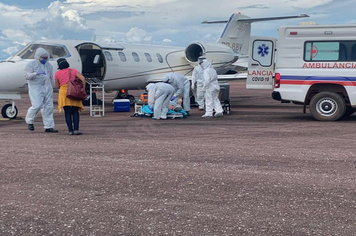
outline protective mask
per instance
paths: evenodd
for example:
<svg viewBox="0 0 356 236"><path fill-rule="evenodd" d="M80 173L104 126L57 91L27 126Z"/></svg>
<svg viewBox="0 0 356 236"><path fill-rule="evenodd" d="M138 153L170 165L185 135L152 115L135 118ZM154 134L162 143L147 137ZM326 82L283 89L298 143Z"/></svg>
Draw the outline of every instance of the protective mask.
<svg viewBox="0 0 356 236"><path fill-rule="evenodd" d="M47 59L42 59L41 58L40 63L45 64L47 61Z"/></svg>

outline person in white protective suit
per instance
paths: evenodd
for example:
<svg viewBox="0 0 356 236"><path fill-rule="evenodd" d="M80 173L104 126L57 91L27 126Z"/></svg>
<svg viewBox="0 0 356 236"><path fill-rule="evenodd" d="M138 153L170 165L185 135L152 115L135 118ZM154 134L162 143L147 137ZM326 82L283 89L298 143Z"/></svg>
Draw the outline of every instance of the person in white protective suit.
<svg viewBox="0 0 356 236"><path fill-rule="evenodd" d="M205 58L201 64L204 70L204 87L206 91L205 96L205 108L206 112L205 113L202 117L212 117L213 115L214 110L215 112L215 117L219 117L223 116L223 111L219 97L220 87L218 83L218 78L216 70L212 67L210 62L207 60Z"/></svg>
<svg viewBox="0 0 356 236"><path fill-rule="evenodd" d="M181 97L182 97L183 103L183 108L186 112L188 116L189 115L190 107L190 95L189 97L190 89L190 81L184 76L178 73L169 73L163 76L162 82L167 83L168 83L174 87L175 91L174 95L172 96L171 101L176 101Z"/></svg>
<svg viewBox="0 0 356 236"><path fill-rule="evenodd" d="M31 102L31 107L28 109L27 114L25 119L29 130L34 131L34 127L33 123L39 111L41 110L42 118L44 125L45 132L55 133L59 131L54 129L53 106L53 91L54 79L53 66L47 62L50 56L46 50L42 48L38 48L35 53L34 60L28 63L25 69L25 77L28 82L28 91Z"/></svg>
<svg viewBox="0 0 356 236"><path fill-rule="evenodd" d="M192 73L192 83L191 87L194 94L199 107L199 110L204 110L205 98L204 79L204 70L201 65L201 64L205 58L203 57L199 57L199 64L196 66L195 67Z"/></svg>
<svg viewBox="0 0 356 236"><path fill-rule="evenodd" d="M175 90L174 89L170 84L159 82L160 83L151 84L153 83L146 85L146 89L148 93L148 104L151 110L153 110L154 114L154 119L167 119L167 114L170 103L171 98L173 95Z"/></svg>

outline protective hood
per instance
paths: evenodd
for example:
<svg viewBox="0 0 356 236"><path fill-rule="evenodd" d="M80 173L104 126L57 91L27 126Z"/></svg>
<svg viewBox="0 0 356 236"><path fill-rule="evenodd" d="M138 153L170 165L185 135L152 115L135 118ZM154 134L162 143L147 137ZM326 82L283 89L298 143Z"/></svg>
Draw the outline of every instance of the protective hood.
<svg viewBox="0 0 356 236"><path fill-rule="evenodd" d="M207 69L207 68L211 67L211 64L208 60L204 59L202 63L201 62L201 67L202 65L203 69Z"/></svg>
<svg viewBox="0 0 356 236"><path fill-rule="evenodd" d="M35 58L38 62L41 56L45 56L49 58L50 56L48 52L43 48L38 48L35 53L34 59Z"/></svg>
<svg viewBox="0 0 356 236"><path fill-rule="evenodd" d="M170 77L167 73L166 76L165 74L162 80L162 82L166 83L170 83L171 82Z"/></svg>
<svg viewBox="0 0 356 236"><path fill-rule="evenodd" d="M148 91L155 86L153 83L148 84L146 87L147 92Z"/></svg>

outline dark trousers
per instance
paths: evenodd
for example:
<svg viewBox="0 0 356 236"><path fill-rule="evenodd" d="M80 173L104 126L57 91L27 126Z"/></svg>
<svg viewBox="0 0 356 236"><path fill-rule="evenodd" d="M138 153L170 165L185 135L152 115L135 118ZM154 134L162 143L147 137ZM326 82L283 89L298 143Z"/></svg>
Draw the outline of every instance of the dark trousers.
<svg viewBox="0 0 356 236"><path fill-rule="evenodd" d="M65 119L68 129L69 132L73 132L73 127L74 125L74 130L79 130L79 107L71 106L64 106L63 108L65 112Z"/></svg>

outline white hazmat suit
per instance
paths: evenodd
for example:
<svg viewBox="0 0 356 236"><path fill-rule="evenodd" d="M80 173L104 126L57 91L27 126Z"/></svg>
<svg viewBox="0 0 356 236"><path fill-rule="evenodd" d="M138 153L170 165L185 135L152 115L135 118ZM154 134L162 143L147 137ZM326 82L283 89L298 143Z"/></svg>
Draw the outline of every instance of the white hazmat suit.
<svg viewBox="0 0 356 236"><path fill-rule="evenodd" d="M218 83L218 78L216 70L212 67L210 62L209 61L205 59L201 64L201 65L204 69L204 87L206 91L205 98L206 111L204 115L201 117L212 117L213 115L214 109L215 111L215 117L219 117L223 115L223 111L219 97L220 87Z"/></svg>
<svg viewBox="0 0 356 236"><path fill-rule="evenodd" d="M169 73L163 76L162 82L167 83L168 83L174 87L175 91L174 96L173 94L174 99L171 100L176 101L181 97L182 97L183 103L183 108L189 115L190 107L190 95L189 97L190 89L190 81L184 76L178 73Z"/></svg>
<svg viewBox="0 0 356 236"><path fill-rule="evenodd" d="M170 84L160 82L153 84L149 84L145 87L148 92L148 104L151 110L154 104L154 117L152 118L159 119L167 119L167 114L170 103L171 98L173 95L175 90L174 89Z"/></svg>
<svg viewBox="0 0 356 236"><path fill-rule="evenodd" d="M25 69L25 77L28 82L28 91L31 102L31 107L28 109L27 114L25 119L27 124L33 125L35 119L39 111L41 110L44 127L46 131L53 132L54 125L53 112L53 91L54 79L53 66L47 62L48 59L41 62L40 59L43 57L50 57L49 53L43 48L38 48L35 53L35 60L28 63Z"/></svg>
<svg viewBox="0 0 356 236"><path fill-rule="evenodd" d="M204 70L200 64L200 62L194 69L192 73L192 90L196 91L195 94L196 101L198 104L200 110L203 110L204 108L205 98L204 79Z"/></svg>

